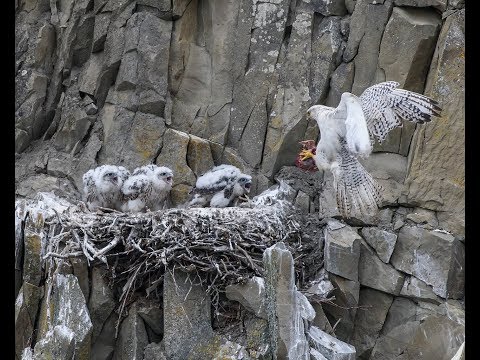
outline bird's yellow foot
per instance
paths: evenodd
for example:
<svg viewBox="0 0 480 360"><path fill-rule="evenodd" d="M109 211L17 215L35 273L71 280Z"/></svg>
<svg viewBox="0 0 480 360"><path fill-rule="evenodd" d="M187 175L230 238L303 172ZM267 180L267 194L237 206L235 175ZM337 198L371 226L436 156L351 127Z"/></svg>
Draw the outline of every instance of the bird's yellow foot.
<svg viewBox="0 0 480 360"><path fill-rule="evenodd" d="M300 160L304 161L310 158L313 158L314 155L313 154L310 150L305 149L301 151L299 155L301 156Z"/></svg>

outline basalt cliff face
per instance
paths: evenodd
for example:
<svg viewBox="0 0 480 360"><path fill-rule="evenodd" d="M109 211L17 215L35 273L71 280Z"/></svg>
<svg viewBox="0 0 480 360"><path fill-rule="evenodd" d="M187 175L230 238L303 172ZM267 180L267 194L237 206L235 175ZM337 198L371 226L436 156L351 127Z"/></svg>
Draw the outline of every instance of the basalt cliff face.
<svg viewBox="0 0 480 360"><path fill-rule="evenodd" d="M72 260L51 279L42 262L41 225L33 218L27 221L17 205L18 229L16 244L16 341L17 359L28 345L35 349L34 358L59 350L54 359L138 359L187 358L173 344L188 328L172 304L183 302L188 314L198 314L193 321L207 341L188 356L205 359L226 356L261 358L275 351L279 358L348 359L451 359L464 340L464 50L464 1L460 0L135 0L20 0L16 2L15 99L16 197L32 198L39 192L51 192L70 201L80 198L82 176L88 169L107 163L133 168L152 162L174 170L173 205L183 204L198 176L213 166L228 162L253 176L252 196L260 193L283 178L294 191L290 199L305 219L307 241L318 241L318 271L308 275L323 287L295 288L287 246L271 248L263 264L281 275L282 282L267 272L264 279L227 291L230 301L239 302L247 317L236 328L211 321L210 307L198 300L205 297L202 289L172 290L177 281L166 277L161 300L143 299L133 302L115 340L117 294L104 283L103 268L91 267L83 260ZM322 174L305 174L292 166L300 147L297 141L318 138L318 127L304 116L311 104L337 105L343 91L360 95L369 85L393 79L406 89L423 93L437 100L443 109L442 116L423 126L407 124L393 131L364 164L385 189L383 208L376 217L338 224L331 188L320 189ZM317 303L309 297L308 288L334 300ZM283 296L286 309L275 308L272 297ZM320 211L324 222L310 224ZM260 314L264 301L271 307ZM182 352L194 347L186 341ZM61 314L75 312L75 319Z"/></svg>

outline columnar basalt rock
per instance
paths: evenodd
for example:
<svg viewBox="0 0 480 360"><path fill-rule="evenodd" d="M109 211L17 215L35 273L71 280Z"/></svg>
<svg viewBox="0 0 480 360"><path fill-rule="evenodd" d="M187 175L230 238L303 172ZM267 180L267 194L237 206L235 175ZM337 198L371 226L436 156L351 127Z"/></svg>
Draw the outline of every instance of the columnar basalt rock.
<svg viewBox="0 0 480 360"><path fill-rule="evenodd" d="M230 164L253 176L251 198L283 179L291 191L284 197L295 206L295 218L302 218L302 237L295 240L306 256L292 258L285 249L276 248L280 278L261 273L256 280L231 286L227 294L239 309L228 329L212 327L211 309L204 290L182 286L178 295L170 277L153 292L130 299L119 319L118 289L101 276L104 270L82 257L64 261L53 277L44 258L51 235L43 230L53 205L60 214L69 205L41 194L42 206L16 208L15 241L16 357L50 358L133 359L243 357L259 358L290 353L292 358L337 359L431 358L451 360L464 341L464 136L464 0L273 0L269 1L205 0L74 0L70 1L18 0L15 9L15 107L16 197L30 199L47 190L72 202L81 198L83 173L106 162L133 168L153 162L174 169L174 185L170 196L174 207L183 204L198 176L215 165ZM344 91L359 95L368 86L383 80L399 81L401 87L428 95L440 102L442 117L422 125L405 124L391 133L362 164L384 188L382 208L375 216L343 221L336 207L331 178L322 172L306 173L293 165L300 146L297 141L321 137L314 121L306 121L305 110L314 103L336 107ZM194 329L177 307L182 303ZM324 279L322 290L309 281ZM58 314L72 311L65 319ZM232 325L238 319L245 327Z"/></svg>

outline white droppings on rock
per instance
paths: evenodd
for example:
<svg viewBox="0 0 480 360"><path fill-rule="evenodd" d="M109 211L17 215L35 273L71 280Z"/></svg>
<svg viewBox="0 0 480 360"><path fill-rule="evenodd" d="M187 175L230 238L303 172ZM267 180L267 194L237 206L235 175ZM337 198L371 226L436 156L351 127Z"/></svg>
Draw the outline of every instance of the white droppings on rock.
<svg viewBox="0 0 480 360"><path fill-rule="evenodd" d="M21 360L32 360L34 359L33 354L33 352L31 348L30 347L26 347L23 351L22 353Z"/></svg>
<svg viewBox="0 0 480 360"><path fill-rule="evenodd" d="M297 299L297 303L300 309L300 314L302 318L311 322L315 319L316 313L313 307L309 301L306 296L299 291L297 291L296 294Z"/></svg>

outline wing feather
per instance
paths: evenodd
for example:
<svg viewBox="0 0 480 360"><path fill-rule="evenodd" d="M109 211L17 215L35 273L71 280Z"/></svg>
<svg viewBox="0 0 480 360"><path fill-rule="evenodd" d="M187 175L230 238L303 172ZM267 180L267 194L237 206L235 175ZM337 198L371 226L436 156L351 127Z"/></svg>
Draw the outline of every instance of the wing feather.
<svg viewBox="0 0 480 360"><path fill-rule="evenodd" d="M422 123L430 121L433 116L441 116L441 109L436 101L426 96L403 89L397 89L399 83L392 81L387 81L367 88L360 96L361 105L364 113L369 133L381 143L384 141L387 135L392 129L402 126L402 119L416 123Z"/></svg>
<svg viewBox="0 0 480 360"><path fill-rule="evenodd" d="M345 137L348 149L354 154L364 156L368 156L372 150L372 143L370 137L368 128L360 100L355 95L348 93L343 93L339 105L335 111L333 116L338 119L342 114L345 125Z"/></svg>

